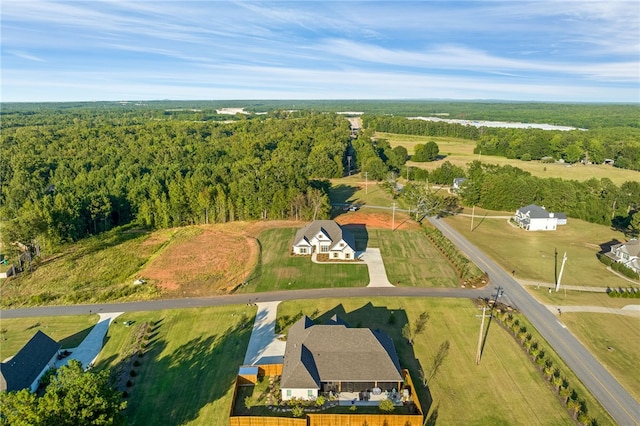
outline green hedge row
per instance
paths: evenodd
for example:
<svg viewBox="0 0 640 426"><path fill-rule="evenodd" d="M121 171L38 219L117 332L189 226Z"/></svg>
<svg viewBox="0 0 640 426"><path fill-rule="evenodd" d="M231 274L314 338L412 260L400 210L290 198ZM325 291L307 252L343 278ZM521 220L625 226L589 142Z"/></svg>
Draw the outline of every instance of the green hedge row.
<svg viewBox="0 0 640 426"><path fill-rule="evenodd" d="M449 261L456 270L459 278L471 284L477 284L481 281L486 280L486 276L477 266L461 253L455 245L437 229L426 228L425 231L427 237L440 251Z"/></svg>

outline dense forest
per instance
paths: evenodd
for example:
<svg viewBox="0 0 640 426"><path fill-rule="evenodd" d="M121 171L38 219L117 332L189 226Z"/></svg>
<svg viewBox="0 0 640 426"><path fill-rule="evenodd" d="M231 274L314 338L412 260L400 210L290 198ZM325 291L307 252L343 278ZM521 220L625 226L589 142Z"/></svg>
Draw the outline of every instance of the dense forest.
<svg viewBox="0 0 640 426"><path fill-rule="evenodd" d="M151 227L165 227L239 220L292 218L303 219L327 217L330 207L322 180L343 176L345 155L350 133L348 120L334 114L307 113L289 114L284 118L257 116L228 123L173 120L144 120L86 112L84 118L62 119L60 125L50 118L34 114L33 120L52 123L20 126L8 124L2 131L0 148L4 159L0 167L0 200L2 208L3 236L6 242L38 240L42 244L54 245L65 241L74 240L132 221Z"/></svg>
<svg viewBox="0 0 640 426"><path fill-rule="evenodd" d="M495 155L524 160L525 161L546 159L550 161L562 160L568 163L584 162L602 163L607 159L613 160L616 167L640 171L640 127L622 127L598 128L590 130L556 131L552 130L478 127L420 120L413 120L401 117L363 115L363 123L366 128L382 132L440 137L453 137L478 141L474 152L489 155Z"/></svg>
<svg viewBox="0 0 640 426"><path fill-rule="evenodd" d="M375 130L477 139L482 153L537 158L550 151L525 152L524 148L546 144L553 147L562 158L577 144L594 160L606 156L638 165L638 130L632 127L604 128L582 132L548 132L539 130L485 129L452 124L410 120L399 117L364 115L365 128L351 139L349 123L343 115L310 110L278 109L258 114L220 114L215 109L225 107L264 108L272 103L284 107L286 102L161 102L138 103L3 104L1 109L0 216L5 250L17 241L27 244L35 240L44 250L128 223L154 228L255 219L311 219L329 216L328 179L358 172L366 173L370 180L393 182L400 175L410 177L406 166L408 151L400 146L392 148L387 140L373 137ZM630 182L618 187L606 179L578 182L536 178L516 168L472 163L466 171L446 163L431 173L413 167L410 178L450 185L453 177L468 177L461 199L466 204L507 211L534 202L577 218L628 229L636 219L640 197L639 182ZM370 106L374 103L356 101L352 104L326 101L315 104L322 107ZM439 108L447 105L425 103L422 108ZM615 106L612 111L629 111L628 106ZM408 107L401 103L389 104L396 108ZM585 105L575 111L592 111ZM605 106L591 106L597 111Z"/></svg>

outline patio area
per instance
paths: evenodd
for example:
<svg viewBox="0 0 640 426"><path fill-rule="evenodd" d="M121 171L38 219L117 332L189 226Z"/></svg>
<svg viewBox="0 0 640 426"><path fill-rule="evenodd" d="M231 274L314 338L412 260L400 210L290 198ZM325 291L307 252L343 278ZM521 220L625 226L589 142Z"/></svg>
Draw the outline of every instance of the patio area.
<svg viewBox="0 0 640 426"><path fill-rule="evenodd" d="M400 392L394 390L390 391L382 391L379 389L375 388L371 391L353 392L341 392L337 394L339 405L344 406L349 406L353 405L360 406L378 406L381 400L390 399L396 406L402 406L404 401L409 400L409 391L407 390Z"/></svg>

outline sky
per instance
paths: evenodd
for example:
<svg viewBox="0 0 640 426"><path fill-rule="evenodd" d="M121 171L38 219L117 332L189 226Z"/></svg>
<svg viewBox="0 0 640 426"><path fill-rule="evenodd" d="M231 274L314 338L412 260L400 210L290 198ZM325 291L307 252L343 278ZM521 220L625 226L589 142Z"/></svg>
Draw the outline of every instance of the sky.
<svg viewBox="0 0 640 426"><path fill-rule="evenodd" d="M539 0L533 1L322 1L166 1L160 0L70 1L2 0L0 11L1 29L0 102L62 101L177 100L308 99L478 99L569 102L640 102L640 1Z"/></svg>

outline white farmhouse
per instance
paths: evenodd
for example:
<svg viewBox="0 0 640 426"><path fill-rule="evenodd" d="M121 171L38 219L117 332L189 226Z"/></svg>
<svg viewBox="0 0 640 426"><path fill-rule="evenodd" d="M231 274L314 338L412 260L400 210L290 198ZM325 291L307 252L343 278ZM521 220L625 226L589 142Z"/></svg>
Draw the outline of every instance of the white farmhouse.
<svg viewBox="0 0 640 426"><path fill-rule="evenodd" d="M533 204L517 209L513 219L520 227L530 231L535 231L542 230L549 231L556 230L557 226L566 224L567 221L565 213L555 213L547 211L544 207L542 207Z"/></svg>
<svg viewBox="0 0 640 426"><path fill-rule="evenodd" d="M352 233L338 225L335 221L329 220L317 220L297 232L293 242L292 252L297 255L310 255L314 253L327 254L330 259L345 260L351 260L355 258L355 239Z"/></svg>

